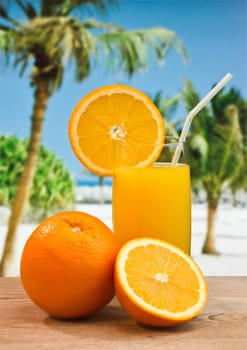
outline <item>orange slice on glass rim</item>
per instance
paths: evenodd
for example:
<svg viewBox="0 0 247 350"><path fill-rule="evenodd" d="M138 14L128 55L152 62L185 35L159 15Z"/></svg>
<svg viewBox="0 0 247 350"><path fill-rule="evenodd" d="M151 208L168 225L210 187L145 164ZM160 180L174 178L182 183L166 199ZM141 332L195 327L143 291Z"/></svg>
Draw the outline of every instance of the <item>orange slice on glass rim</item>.
<svg viewBox="0 0 247 350"><path fill-rule="evenodd" d="M113 175L114 164L129 166L143 167L152 164L159 156L165 136L165 130L164 121L162 116L157 108L146 94L134 88L124 85L111 85L98 88L89 93L80 100L74 109L71 116L68 129L70 142L74 153L84 166L96 174L109 176Z"/></svg>
<svg viewBox="0 0 247 350"><path fill-rule="evenodd" d="M160 240L149 238L138 238L130 241L123 245L118 254L115 266L115 286L116 294L120 303L127 313L140 323L150 326L165 327L174 326L187 321L198 315L205 305L207 297L207 288L205 279L200 269L193 259L177 247Z"/></svg>

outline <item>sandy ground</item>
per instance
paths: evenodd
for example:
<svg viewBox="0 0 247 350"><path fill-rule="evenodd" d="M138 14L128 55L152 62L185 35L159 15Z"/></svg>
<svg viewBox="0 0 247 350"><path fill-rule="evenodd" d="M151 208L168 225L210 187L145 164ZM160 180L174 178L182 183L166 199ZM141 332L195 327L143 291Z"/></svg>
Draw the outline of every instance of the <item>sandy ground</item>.
<svg viewBox="0 0 247 350"><path fill-rule="evenodd" d="M220 256L201 255L201 251L206 231L206 218L207 212L205 204L193 204L192 209L192 256L201 268L205 275L247 275L247 212L246 208L232 208L229 204L221 205L218 211L216 223L216 243ZM19 263L22 250L26 240L36 225L22 224L18 230L14 253L14 257L7 272L7 276L19 276ZM101 205L97 204L77 205L77 209L95 215L110 227L112 226L111 211L111 204ZM3 244L6 233L6 224L0 224L0 254L2 254Z"/></svg>

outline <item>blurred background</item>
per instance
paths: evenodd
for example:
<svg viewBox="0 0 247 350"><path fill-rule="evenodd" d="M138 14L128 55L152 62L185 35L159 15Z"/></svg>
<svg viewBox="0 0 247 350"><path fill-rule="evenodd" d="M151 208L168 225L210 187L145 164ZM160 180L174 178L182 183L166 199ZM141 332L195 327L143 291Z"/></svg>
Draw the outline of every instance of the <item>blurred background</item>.
<svg viewBox="0 0 247 350"><path fill-rule="evenodd" d="M116 83L131 85L147 93L162 112L169 134L179 135L185 116L198 102L227 72L231 72L235 78L202 110L193 123L189 138L192 184L192 254L198 261L206 274L246 274L247 222L246 218L247 194L247 3L243 0L127 0L123 1L97 0L56 0L52 1L2 0L0 4L0 77L1 104L0 133L0 254L1 260L0 275L19 275L19 259L23 245L35 225L49 215L59 210L80 209L94 214L111 226L111 179L96 176L84 169L72 152L67 135L67 127L71 112L83 95L99 86Z"/></svg>

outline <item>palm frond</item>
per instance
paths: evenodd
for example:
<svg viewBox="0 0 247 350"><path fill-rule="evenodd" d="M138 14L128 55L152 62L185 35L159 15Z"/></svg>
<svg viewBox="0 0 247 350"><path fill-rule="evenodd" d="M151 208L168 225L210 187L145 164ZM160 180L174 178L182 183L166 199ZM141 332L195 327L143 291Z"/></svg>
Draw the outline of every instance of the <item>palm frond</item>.
<svg viewBox="0 0 247 350"><path fill-rule="evenodd" d="M53 89L61 84L62 73L66 64L72 59L76 59L76 79L81 80L89 74L89 67L90 55L96 52L96 46L94 36L78 21L74 18L56 17L47 17L43 18L37 17L26 24L21 25L15 30L16 39L15 52L16 56L15 65L21 65L22 74L32 58L35 62L35 66L32 73L32 77L37 77L37 74L46 74L50 81L54 80Z"/></svg>
<svg viewBox="0 0 247 350"><path fill-rule="evenodd" d="M175 126L174 123L172 123L169 119L165 118L164 117L166 131L166 135L169 136L178 137L178 131L177 131Z"/></svg>
<svg viewBox="0 0 247 350"><path fill-rule="evenodd" d="M4 6L0 6L0 17L6 21L13 25L17 25L19 24L18 21L17 21L9 16L8 12Z"/></svg>
<svg viewBox="0 0 247 350"><path fill-rule="evenodd" d="M208 141L212 146L209 151L208 172L212 177L212 173L217 181L213 185L215 189L226 186L228 184L238 175L239 171L242 166L244 160L243 155L243 145L241 132L239 126L238 116L237 112L233 112L230 117L226 117L226 123L217 123L214 128L209 140ZM212 185L208 180L208 186ZM228 112L225 110L225 114Z"/></svg>
<svg viewBox="0 0 247 350"><path fill-rule="evenodd" d="M102 12L106 11L109 7L110 6L118 3L120 1L116 0L57 0L53 1L49 0L42 0L41 12L42 16L67 16L73 11L77 9L85 9L91 5L94 9L98 9Z"/></svg>
<svg viewBox="0 0 247 350"><path fill-rule="evenodd" d="M8 31L12 29L10 27L6 25L0 24L0 30L4 31Z"/></svg>
<svg viewBox="0 0 247 350"><path fill-rule="evenodd" d="M95 56L97 51L96 42L95 37L88 32L82 25L78 33L77 41L77 45L75 44L72 51L76 62L76 70L75 75L76 79L80 81L86 78L90 72L90 56L93 55Z"/></svg>
<svg viewBox="0 0 247 350"><path fill-rule="evenodd" d="M181 101L181 95L179 94L175 95L177 96L169 97L165 98L161 103L160 108L161 111L164 111L165 115L166 113L167 118L171 119L173 114L174 114L178 106Z"/></svg>
<svg viewBox="0 0 247 350"><path fill-rule="evenodd" d="M238 173L231 182L230 187L233 192L236 192L237 190L244 189L246 192L247 190L247 160L245 159L241 167L239 167L239 171Z"/></svg>
<svg viewBox="0 0 247 350"><path fill-rule="evenodd" d="M244 101L242 98L238 105L239 111L239 117L240 127L242 132L244 143L245 149L246 161L247 163L247 101Z"/></svg>
<svg viewBox="0 0 247 350"><path fill-rule="evenodd" d="M117 32L123 31L123 28L114 24L105 22L98 21L94 19L88 19L90 20L83 21L81 24L84 28L89 29L95 29L106 30L112 32L112 31Z"/></svg>
<svg viewBox="0 0 247 350"><path fill-rule="evenodd" d="M32 54L26 51L17 55L13 65L15 67L19 66L19 74L21 77L29 66L30 62L34 59L33 58Z"/></svg>
<svg viewBox="0 0 247 350"><path fill-rule="evenodd" d="M165 117L171 119L176 109L181 101L181 96L182 95L178 94L175 96L171 97L163 96L162 92L161 90L157 92L152 99L153 102L157 107L163 116L167 116Z"/></svg>
<svg viewBox="0 0 247 350"><path fill-rule="evenodd" d="M189 140L190 161L191 175L193 183L198 183L205 174L207 170L208 154L209 149L209 145L207 141L203 135L201 134L195 134L190 135Z"/></svg>
<svg viewBox="0 0 247 350"><path fill-rule="evenodd" d="M26 1L19 0L15 0L18 5L29 19L32 19L36 17L37 15L36 9L35 8L30 1L26 0Z"/></svg>
<svg viewBox="0 0 247 350"><path fill-rule="evenodd" d="M181 100L180 94L175 95L177 96L170 97L164 96L162 95L162 91L160 90L152 97L150 96L153 102L159 110L165 120L166 130L166 135L175 136L173 137L178 137L178 125L182 122L177 120L172 120L175 112Z"/></svg>
<svg viewBox="0 0 247 350"><path fill-rule="evenodd" d="M131 75L139 68L146 68L146 51L142 44L141 39L137 36L130 36L127 32L109 33L100 35L99 39L100 39L103 48L103 52L107 58L107 69L117 70L118 67L129 75Z"/></svg>
<svg viewBox="0 0 247 350"><path fill-rule="evenodd" d="M150 97L155 105L157 106L157 109L158 107L161 113L160 104L161 106L161 102L164 97L163 98L163 94L162 90L159 90L158 93L157 91L153 97L151 95Z"/></svg>
<svg viewBox="0 0 247 350"><path fill-rule="evenodd" d="M166 135L177 137L178 136L178 132L176 128L177 123L173 121L171 121L172 117L173 112L174 113L177 106L179 102L179 95L170 98L170 97L163 96L162 91L160 90L152 97L151 95L150 97L164 118L165 122L166 130Z"/></svg>
<svg viewBox="0 0 247 350"><path fill-rule="evenodd" d="M197 133L201 133L206 139L210 133L215 122L215 119L211 112L210 108L206 106L201 110L193 120L192 125L192 132ZM182 92L182 98L184 102L185 108L188 112L192 110L199 102L200 98L193 85L189 80L185 80L184 85L185 83L185 87Z"/></svg>
<svg viewBox="0 0 247 350"><path fill-rule="evenodd" d="M172 32L162 28L155 28L132 31L124 31L121 27L108 23L104 23L93 20L88 20L82 23L74 17L64 17L55 15L43 17L37 16L33 18L28 23L18 23L12 31L15 45L13 51L15 55L15 64L22 68L20 70L21 75L29 65L31 61L34 65L31 76L34 79L41 75L50 82L51 86L58 87L62 81L62 73L66 64L71 60L75 61L75 72L77 80L82 80L87 77L90 71L92 60L98 58L100 53L105 54L107 67L123 71L130 75L139 70L146 67L150 50L154 54L157 60L161 59L165 59L167 52L174 47L186 58L185 50L179 38ZM56 11L56 8L65 2L60 0L50 2L43 0L40 6L47 11ZM30 11L29 15L35 15L29 5L30 1L18 0L18 4L26 11ZM93 4L95 1L68 1L67 4L72 5L81 5L87 3ZM104 1L100 3L103 6ZM91 30L97 33L91 33Z"/></svg>
<svg viewBox="0 0 247 350"><path fill-rule="evenodd" d="M224 109L230 104L234 104L238 106L240 106L242 99L240 93L240 92L233 88L231 88L226 94L223 88L212 100L211 103L213 113L217 116L217 119L220 123L220 121L224 122L225 115L224 114Z"/></svg>
<svg viewBox="0 0 247 350"><path fill-rule="evenodd" d="M2 52L4 53L7 60L6 64L7 63L8 63L10 53L12 52L14 44L13 38L12 34L10 30L4 30L0 29L0 52Z"/></svg>
<svg viewBox="0 0 247 350"><path fill-rule="evenodd" d="M187 56L183 45L180 39L174 33L163 28L150 28L152 29L147 29L132 31L122 31L100 34L98 37L101 41L104 52L109 57L109 68L113 69L120 68L126 72L130 76L139 69L148 67L147 66L148 49L155 55L157 60L161 60L165 59L167 53L171 48L175 48L182 56L186 60Z"/></svg>

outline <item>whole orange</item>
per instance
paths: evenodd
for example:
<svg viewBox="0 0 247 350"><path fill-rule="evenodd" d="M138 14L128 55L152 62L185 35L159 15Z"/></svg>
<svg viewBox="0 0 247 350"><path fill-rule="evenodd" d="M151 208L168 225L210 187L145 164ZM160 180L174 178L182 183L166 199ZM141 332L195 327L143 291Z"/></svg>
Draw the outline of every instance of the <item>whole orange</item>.
<svg viewBox="0 0 247 350"><path fill-rule="evenodd" d="M43 221L33 232L25 244L21 259L20 275L23 286L31 300L50 315L61 318L75 318L89 316L102 308L114 297L114 263L120 247L116 238L112 232L102 221L91 215L81 212L69 211L56 214Z"/></svg>

